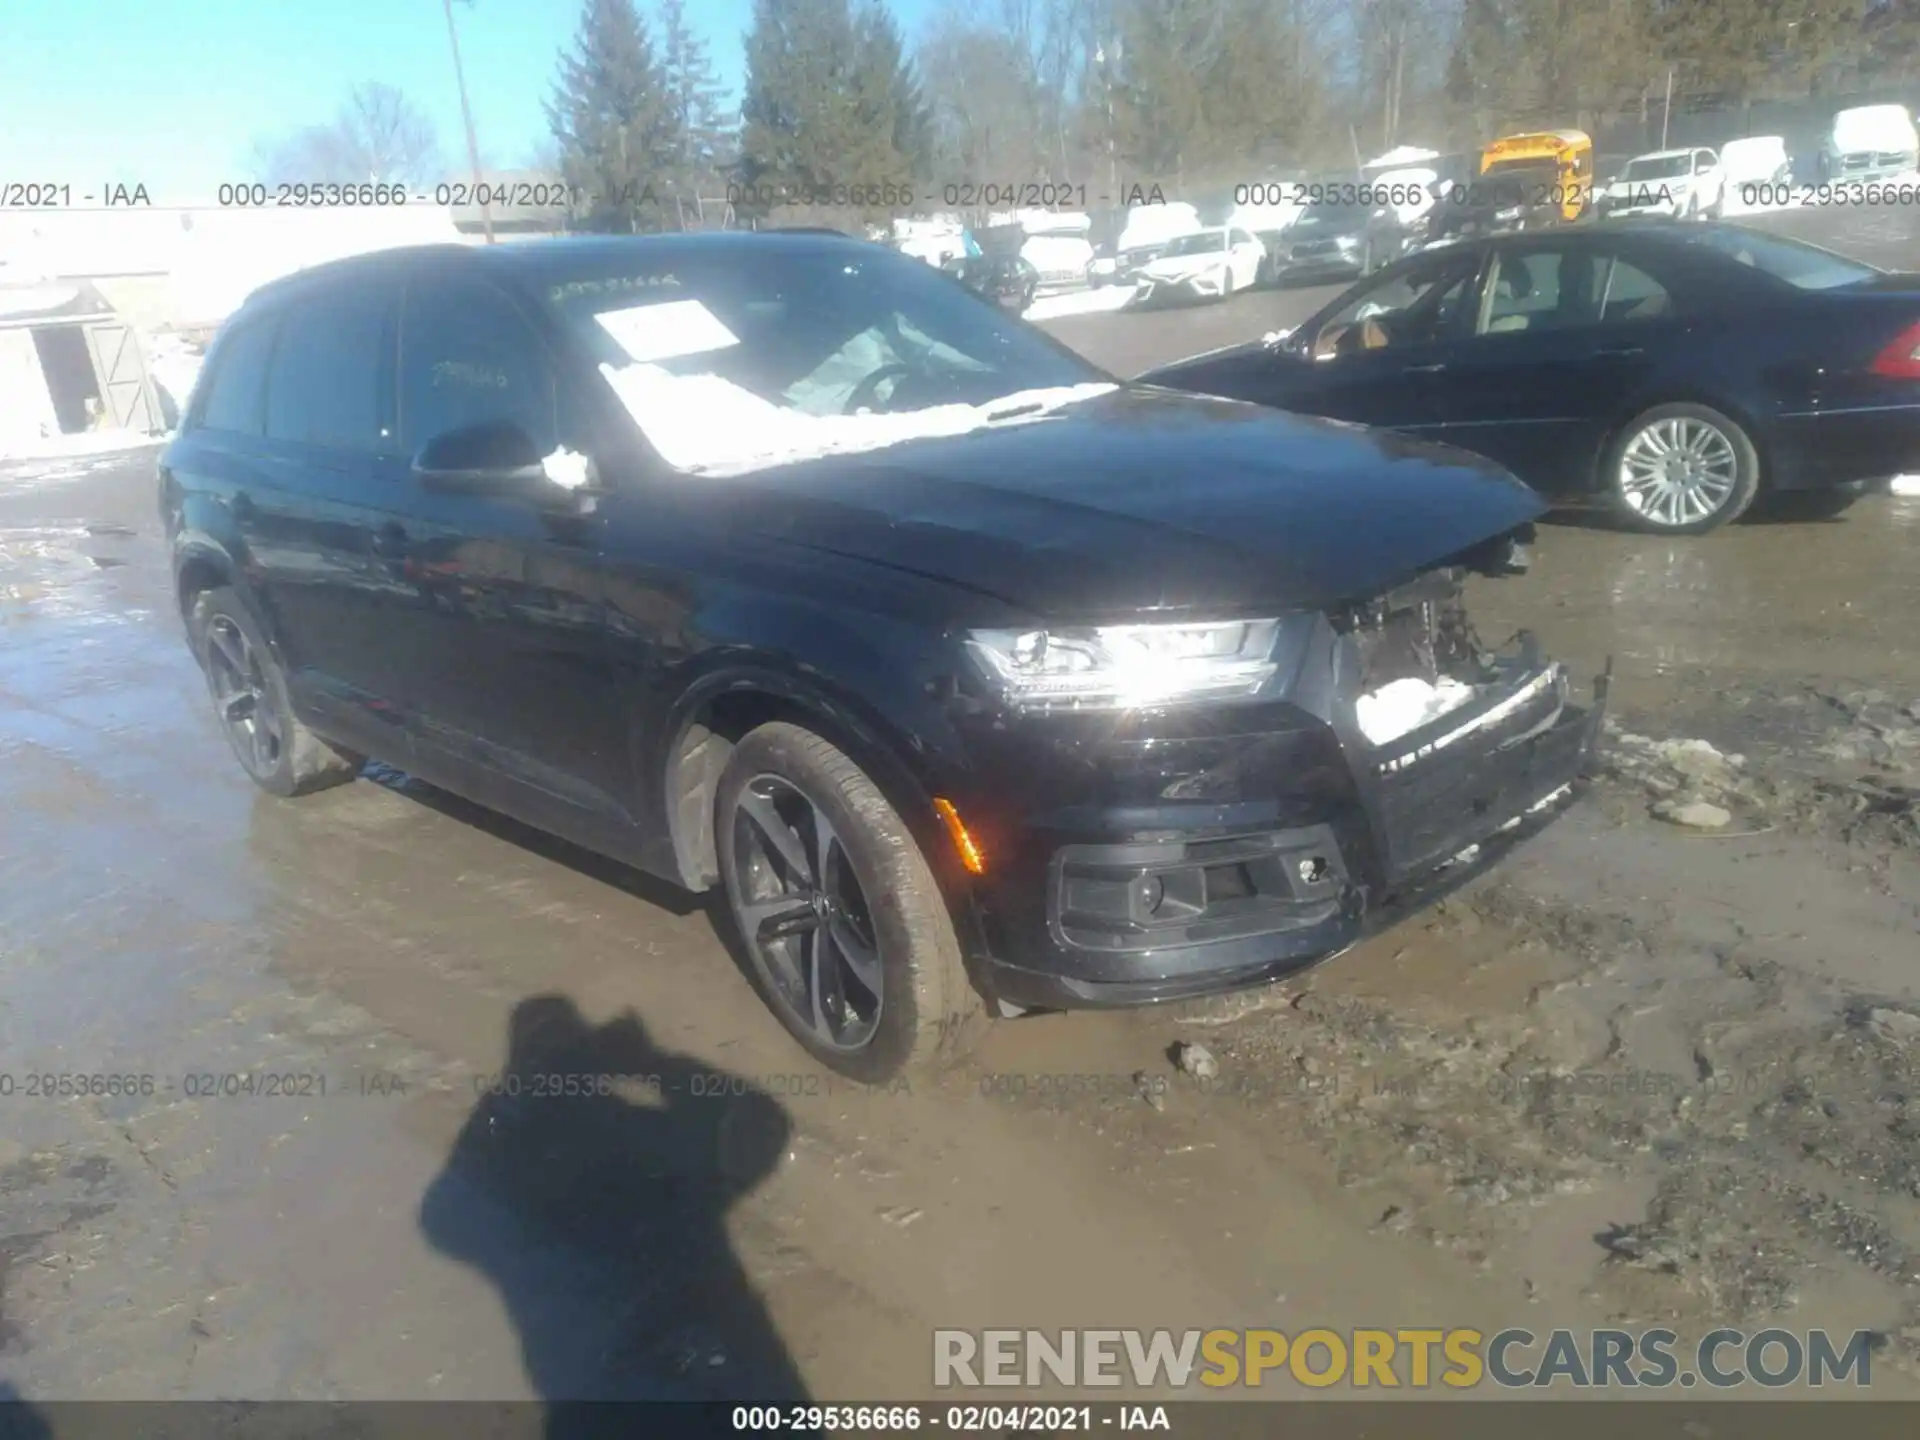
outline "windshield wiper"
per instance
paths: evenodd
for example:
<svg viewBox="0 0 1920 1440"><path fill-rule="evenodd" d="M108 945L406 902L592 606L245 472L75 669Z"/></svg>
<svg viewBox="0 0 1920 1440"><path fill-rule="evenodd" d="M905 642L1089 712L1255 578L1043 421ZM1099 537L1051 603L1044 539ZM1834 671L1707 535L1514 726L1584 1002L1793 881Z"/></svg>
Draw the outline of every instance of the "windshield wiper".
<svg viewBox="0 0 1920 1440"><path fill-rule="evenodd" d="M1049 412L1118 388L1107 382L1088 382L1078 385L1068 386L1038 387L1016 392L976 407L986 424Z"/></svg>

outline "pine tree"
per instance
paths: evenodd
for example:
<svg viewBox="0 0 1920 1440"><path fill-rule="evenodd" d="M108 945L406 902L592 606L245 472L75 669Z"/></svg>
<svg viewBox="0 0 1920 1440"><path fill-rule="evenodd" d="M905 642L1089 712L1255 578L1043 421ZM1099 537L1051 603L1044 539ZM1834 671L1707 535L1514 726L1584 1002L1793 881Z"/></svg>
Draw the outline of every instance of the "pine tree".
<svg viewBox="0 0 1920 1440"><path fill-rule="evenodd" d="M727 162L727 123L722 104L723 89L716 78L706 43L688 28L684 0L661 0L658 17L664 88L678 142L668 190L684 209L692 207L701 195L715 192L717 178Z"/></svg>
<svg viewBox="0 0 1920 1440"><path fill-rule="evenodd" d="M926 177L930 168L933 136L931 115L914 66L907 56L901 34L883 0L869 0L858 24L859 62L863 87L876 96L872 121L900 161L901 171L890 178L903 182Z"/></svg>
<svg viewBox="0 0 1920 1440"><path fill-rule="evenodd" d="M560 148L563 177L581 192L578 220L588 229L628 232L659 228L666 214L664 180L672 174L680 143L673 107L644 22L631 0L586 0L573 55L562 55L553 97L546 106L549 125Z"/></svg>
<svg viewBox="0 0 1920 1440"><path fill-rule="evenodd" d="M749 200L741 208L759 214L785 197L830 197L906 180L905 165L894 146L893 106L887 81L863 64L865 46L847 0L756 0L754 20L745 43L747 74L742 115L740 175ZM886 207L855 204L870 214Z"/></svg>
<svg viewBox="0 0 1920 1440"><path fill-rule="evenodd" d="M1131 164L1137 184L1182 185L1188 168L1207 149L1207 79L1218 60L1220 47L1213 7L1204 0L1126 0L1118 18L1123 59L1114 93L1116 131L1122 159Z"/></svg>

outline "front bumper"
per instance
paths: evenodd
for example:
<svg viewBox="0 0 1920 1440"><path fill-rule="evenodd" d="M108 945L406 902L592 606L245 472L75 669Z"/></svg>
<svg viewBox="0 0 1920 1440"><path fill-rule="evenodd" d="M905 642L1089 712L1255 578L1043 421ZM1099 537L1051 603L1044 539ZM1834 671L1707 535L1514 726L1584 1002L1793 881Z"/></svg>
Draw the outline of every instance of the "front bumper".
<svg viewBox="0 0 1920 1440"><path fill-rule="evenodd" d="M1356 276L1364 269L1362 253L1357 249L1299 258L1289 257L1275 261L1274 269L1277 276L1284 280L1302 280L1324 278L1342 278Z"/></svg>
<svg viewBox="0 0 1920 1440"><path fill-rule="evenodd" d="M1553 819L1577 793L1596 744L1605 702L1606 676L1596 681L1591 705L1573 704L1562 668L1541 663L1530 641L1501 686L1385 747L1370 746L1339 702L1261 705L1240 724L1226 711L1150 736L1124 733L1113 722L1068 725L1024 755L1032 807L988 842L998 878L976 888L968 946L979 983L993 997L1026 1008L1102 1008L1152 1004L1259 985L1310 967L1408 916L1481 873Z"/></svg>
<svg viewBox="0 0 1920 1440"><path fill-rule="evenodd" d="M1157 300L1192 300L1221 298L1226 292L1226 270L1221 269L1192 274L1176 278L1158 277L1143 273L1136 276L1136 294L1140 303L1151 303Z"/></svg>

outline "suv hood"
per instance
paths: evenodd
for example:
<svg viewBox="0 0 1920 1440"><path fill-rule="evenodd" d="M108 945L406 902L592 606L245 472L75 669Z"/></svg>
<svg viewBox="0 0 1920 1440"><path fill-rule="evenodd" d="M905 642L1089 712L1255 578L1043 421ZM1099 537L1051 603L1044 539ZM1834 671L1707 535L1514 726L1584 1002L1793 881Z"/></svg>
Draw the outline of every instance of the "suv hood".
<svg viewBox="0 0 1920 1440"><path fill-rule="evenodd" d="M1032 422L752 472L714 483L734 489L733 524L765 537L923 575L997 598L1054 621L1088 620L1152 609L1209 609L1226 613L1312 609L1377 595L1430 566L1525 524L1546 508L1536 494L1496 466L1449 447L1418 443L1340 422L1301 417L1239 402L1133 384Z"/></svg>

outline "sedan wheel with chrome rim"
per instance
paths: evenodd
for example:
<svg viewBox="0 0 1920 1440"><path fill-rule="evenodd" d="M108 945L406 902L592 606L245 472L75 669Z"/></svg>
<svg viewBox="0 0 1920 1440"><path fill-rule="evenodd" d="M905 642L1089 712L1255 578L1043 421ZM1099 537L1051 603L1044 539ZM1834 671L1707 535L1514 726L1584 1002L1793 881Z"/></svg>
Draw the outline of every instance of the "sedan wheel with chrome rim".
<svg viewBox="0 0 1920 1440"><path fill-rule="evenodd" d="M869 1084L944 1067L965 1051L970 1024L984 1014L968 979L945 897L918 837L868 775L824 736L778 721L750 731L735 745L716 787L714 818L715 858L748 974L783 1026L815 1056L837 1071Z"/></svg>
<svg viewBox="0 0 1920 1440"><path fill-rule="evenodd" d="M1649 410L1625 426L1610 451L1606 467L1614 510L1637 528L1669 534L1702 534L1736 518L1751 505L1759 485L1759 461L1751 440L1734 420L1707 407L1689 403L1668 405Z"/></svg>

